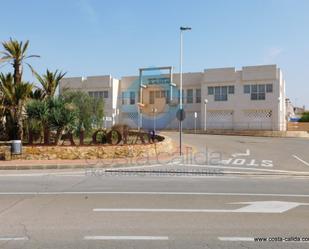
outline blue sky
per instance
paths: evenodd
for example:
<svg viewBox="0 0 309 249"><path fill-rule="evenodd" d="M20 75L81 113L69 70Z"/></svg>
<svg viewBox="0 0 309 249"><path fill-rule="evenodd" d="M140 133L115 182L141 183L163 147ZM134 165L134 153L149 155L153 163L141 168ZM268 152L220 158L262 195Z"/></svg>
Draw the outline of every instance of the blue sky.
<svg viewBox="0 0 309 249"><path fill-rule="evenodd" d="M277 63L282 69L286 80L288 97L299 105L309 105L309 0L215 0L211 1L201 0L184 1L180 0L135 1L125 0L110 1L100 0L29 0L25 1L11 0L1 2L1 18L0 39L5 40L11 37L23 40L29 39L31 43L29 53L42 55L40 59L32 59L31 63L40 74L47 68L65 70L68 76L97 75L111 74L117 77L137 74L140 67L173 65L178 72L179 50L179 25L189 25L194 29L184 37L184 71L189 72L201 71L206 68L254 65ZM24 73L27 80L34 80L29 71ZM0 70L9 70L8 65Z"/></svg>

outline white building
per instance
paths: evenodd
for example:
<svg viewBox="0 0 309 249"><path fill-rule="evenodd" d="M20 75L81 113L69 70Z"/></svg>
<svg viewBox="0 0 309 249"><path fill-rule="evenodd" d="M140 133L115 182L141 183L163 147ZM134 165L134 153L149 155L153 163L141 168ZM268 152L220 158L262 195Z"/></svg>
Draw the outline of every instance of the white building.
<svg viewBox="0 0 309 249"><path fill-rule="evenodd" d="M239 129L286 130L285 82L280 69L275 65L243 67L241 71L234 68L207 69L202 72L188 73L183 73L183 100L186 117L183 123L183 129L193 129L196 125L197 129ZM67 78L62 81L60 87L61 93L65 88L86 91L94 97L103 97L106 103L105 108L106 116L112 118L109 126L116 122L129 124L133 128L154 129L177 129L179 124L175 114L179 108L179 74L173 74L171 66L149 71L147 75L131 76L122 77L120 81L109 76L81 78Z"/></svg>
<svg viewBox="0 0 309 249"><path fill-rule="evenodd" d="M105 117L102 123L104 126L109 127L116 123L116 118L117 113L116 113L118 102L117 98L119 89L119 80L114 78L110 75L105 76L78 77L64 78L60 83L59 92L62 93L66 90L81 91L87 92L91 96L96 98L100 98L104 99L104 113Z"/></svg>

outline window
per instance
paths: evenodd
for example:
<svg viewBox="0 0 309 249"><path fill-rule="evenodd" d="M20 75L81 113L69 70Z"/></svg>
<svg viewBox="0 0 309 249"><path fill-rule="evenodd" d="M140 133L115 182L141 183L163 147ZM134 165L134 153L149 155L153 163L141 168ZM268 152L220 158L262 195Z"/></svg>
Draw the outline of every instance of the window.
<svg viewBox="0 0 309 249"><path fill-rule="evenodd" d="M208 95L213 95L214 93L214 87L208 87Z"/></svg>
<svg viewBox="0 0 309 249"><path fill-rule="evenodd" d="M230 94L234 94L235 92L235 87L233 86L228 86L228 93Z"/></svg>
<svg viewBox="0 0 309 249"><path fill-rule="evenodd" d="M160 91L155 91L155 96L156 98L160 98Z"/></svg>
<svg viewBox="0 0 309 249"><path fill-rule="evenodd" d="M222 86L224 87L215 87L214 90L214 96L215 94L214 99L216 101L227 101L227 88L228 90L227 86Z"/></svg>
<svg viewBox="0 0 309 249"><path fill-rule="evenodd" d="M130 92L130 105L134 105L135 103L135 92Z"/></svg>
<svg viewBox="0 0 309 249"><path fill-rule="evenodd" d="M265 85L258 85L258 92L265 92Z"/></svg>
<svg viewBox="0 0 309 249"><path fill-rule="evenodd" d="M272 93L273 91L273 84L266 84L266 92L268 93Z"/></svg>
<svg viewBox="0 0 309 249"><path fill-rule="evenodd" d="M250 94L250 85L244 85L244 93L246 94Z"/></svg>
<svg viewBox="0 0 309 249"><path fill-rule="evenodd" d="M150 91L149 94L149 104L154 104L155 91L154 93L154 91Z"/></svg>
<svg viewBox="0 0 309 249"><path fill-rule="evenodd" d="M92 91L88 92L89 96L95 98L108 98L108 91Z"/></svg>
<svg viewBox="0 0 309 249"><path fill-rule="evenodd" d="M196 89L196 103L201 103L201 89Z"/></svg>
<svg viewBox="0 0 309 249"><path fill-rule="evenodd" d="M254 84L256 85L251 85L251 100L265 100L265 85L263 84L259 84L261 85Z"/></svg>
<svg viewBox="0 0 309 249"><path fill-rule="evenodd" d="M165 98L166 96L166 91L161 91L161 98Z"/></svg>
<svg viewBox="0 0 309 249"><path fill-rule="evenodd" d="M187 97L186 95L187 99L187 103L190 103L188 104L193 103L193 89L187 89Z"/></svg>

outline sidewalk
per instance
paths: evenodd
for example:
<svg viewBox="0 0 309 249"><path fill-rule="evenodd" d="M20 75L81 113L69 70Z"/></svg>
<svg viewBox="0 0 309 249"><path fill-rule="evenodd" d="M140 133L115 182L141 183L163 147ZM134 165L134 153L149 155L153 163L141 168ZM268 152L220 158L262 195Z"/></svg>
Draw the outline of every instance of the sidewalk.
<svg viewBox="0 0 309 249"><path fill-rule="evenodd" d="M4 161L0 161L0 170L24 170L47 169L73 169L94 168L117 167L132 167L137 166L142 164L145 165L149 164L149 166L156 164L161 164L163 165L170 160L175 158L174 153L173 155L148 158L128 158L106 159L96 159L66 160L20 160Z"/></svg>
<svg viewBox="0 0 309 249"><path fill-rule="evenodd" d="M265 137L273 137L294 138L309 138L309 133L306 131L276 131L248 130L231 130L211 129L206 130L208 131L197 130L196 132L193 130L185 130L184 133L191 134L198 134L219 135L225 135L244 136Z"/></svg>

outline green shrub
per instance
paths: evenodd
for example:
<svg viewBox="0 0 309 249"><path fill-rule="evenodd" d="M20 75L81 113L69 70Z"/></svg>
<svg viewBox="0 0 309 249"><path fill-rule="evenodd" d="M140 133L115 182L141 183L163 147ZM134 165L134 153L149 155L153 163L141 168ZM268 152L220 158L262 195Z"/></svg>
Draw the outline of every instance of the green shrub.
<svg viewBox="0 0 309 249"><path fill-rule="evenodd" d="M304 112L306 113L303 113L302 118L301 116L300 122L309 122L309 112Z"/></svg>

